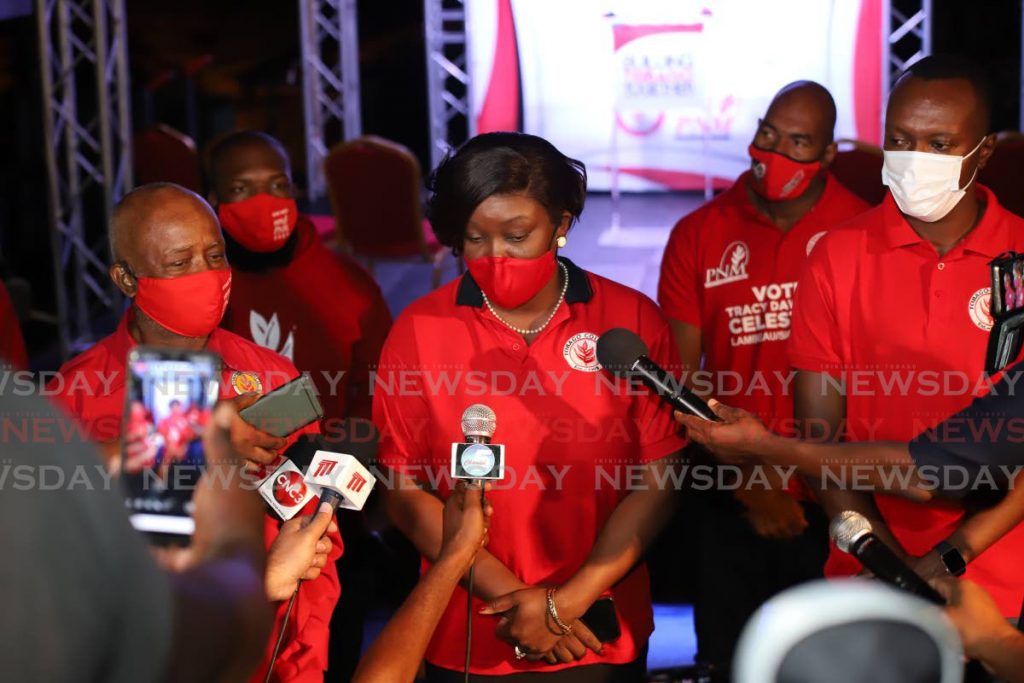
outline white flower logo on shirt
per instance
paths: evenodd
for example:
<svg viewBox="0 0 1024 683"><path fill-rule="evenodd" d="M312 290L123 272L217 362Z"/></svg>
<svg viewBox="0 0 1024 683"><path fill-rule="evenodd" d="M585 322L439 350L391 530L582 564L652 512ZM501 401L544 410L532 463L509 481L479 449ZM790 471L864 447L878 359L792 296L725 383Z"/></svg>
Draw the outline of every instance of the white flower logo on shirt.
<svg viewBox="0 0 1024 683"><path fill-rule="evenodd" d="M278 348L281 334L279 321L276 313L272 314L268 321L253 309L250 313L250 333L253 340L256 344L276 352L294 362L294 331L290 332L287 339L282 347Z"/></svg>

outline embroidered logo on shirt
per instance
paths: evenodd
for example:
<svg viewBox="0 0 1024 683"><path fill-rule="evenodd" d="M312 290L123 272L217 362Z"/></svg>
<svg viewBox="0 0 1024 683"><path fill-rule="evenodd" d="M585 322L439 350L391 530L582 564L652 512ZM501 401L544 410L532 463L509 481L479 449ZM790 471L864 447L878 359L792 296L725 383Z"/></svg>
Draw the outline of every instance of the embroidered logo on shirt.
<svg viewBox="0 0 1024 683"><path fill-rule="evenodd" d="M240 395L246 393L254 392L260 394L264 393L261 380L256 374L251 372L235 371L230 378L230 383L233 389Z"/></svg>
<svg viewBox="0 0 1024 683"><path fill-rule="evenodd" d="M978 290L971 296L968 307L970 317L977 327L984 331L990 331L993 326L993 319L990 312L991 300L991 287L986 287Z"/></svg>
<svg viewBox="0 0 1024 683"><path fill-rule="evenodd" d="M570 337L563 347L563 355L570 368L585 372L596 372L600 370L601 366L597 359L596 351L597 335L589 332L583 332Z"/></svg>
<svg viewBox="0 0 1024 683"><path fill-rule="evenodd" d="M825 235L827 231L821 231L811 236L808 241L806 247L806 254L808 257L820 239Z"/></svg>
<svg viewBox="0 0 1024 683"><path fill-rule="evenodd" d="M749 249L743 241L735 241L727 245L718 268L710 268L706 270L705 289L743 280L748 279L747 267L749 260Z"/></svg>
<svg viewBox="0 0 1024 683"><path fill-rule="evenodd" d="M256 344L276 352L294 362L294 331L290 332L283 346L279 350L278 345L281 336L279 320L276 313L272 314L269 320L264 318L254 310L250 311L250 333L253 340Z"/></svg>

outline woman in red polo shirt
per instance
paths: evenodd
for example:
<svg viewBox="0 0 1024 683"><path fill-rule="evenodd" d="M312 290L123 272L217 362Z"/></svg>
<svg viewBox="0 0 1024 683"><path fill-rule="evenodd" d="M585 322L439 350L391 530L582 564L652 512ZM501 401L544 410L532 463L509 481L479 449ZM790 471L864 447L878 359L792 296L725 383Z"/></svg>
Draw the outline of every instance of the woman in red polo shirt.
<svg viewBox="0 0 1024 683"><path fill-rule="evenodd" d="M465 258L469 273L413 303L399 316L384 347L374 386L374 418L382 432L381 462L394 475L385 500L391 516L429 563L441 548L442 502L452 488L448 474L452 442L463 442L460 417L470 404L486 403L498 416L494 441L506 447L506 476L488 496L495 512L488 549L477 558L473 603L471 672L476 675L556 681L643 681L647 642L653 626L648 577L640 557L669 511L673 497L668 458L683 446L669 413L650 393L617 383L597 364L596 339L613 326L633 329L646 341L653 360L667 367L677 365L669 328L654 303L635 291L582 270L557 254L584 205L587 172L580 162L567 158L544 139L516 133L493 133L473 138L438 167L432 178L430 214L437 237ZM427 652L429 682L461 680L465 657L466 593L460 588L451 600ZM602 644L581 618L598 601L612 619L589 618L594 631L609 632Z"/></svg>

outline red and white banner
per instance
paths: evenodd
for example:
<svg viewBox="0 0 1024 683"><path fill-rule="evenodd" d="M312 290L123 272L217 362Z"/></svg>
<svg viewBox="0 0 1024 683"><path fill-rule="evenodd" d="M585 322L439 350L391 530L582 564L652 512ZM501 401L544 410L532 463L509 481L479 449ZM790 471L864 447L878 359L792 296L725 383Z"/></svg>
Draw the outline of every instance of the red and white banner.
<svg viewBox="0 0 1024 683"><path fill-rule="evenodd" d="M608 0L467 0L471 95L477 132L516 129L546 137L564 152L587 163L591 190L608 189L612 164L620 167L622 190L703 189L706 174L724 186L749 166L746 149L773 94L786 83L801 79L816 80L830 89L838 106L837 136L879 143L881 115L880 86L881 0L772 0Z"/></svg>

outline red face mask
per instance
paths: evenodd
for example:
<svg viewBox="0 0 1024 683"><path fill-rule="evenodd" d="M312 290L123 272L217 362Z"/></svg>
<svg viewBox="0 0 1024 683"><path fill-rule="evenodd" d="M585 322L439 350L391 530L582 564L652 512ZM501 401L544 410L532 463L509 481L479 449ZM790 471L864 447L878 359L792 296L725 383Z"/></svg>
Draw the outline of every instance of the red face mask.
<svg viewBox="0 0 1024 683"><path fill-rule="evenodd" d="M532 259L487 256L466 261L468 270L487 298L503 309L510 310L517 308L536 296L554 275L557 267L554 251L547 251L542 256Z"/></svg>
<svg viewBox="0 0 1024 683"><path fill-rule="evenodd" d="M222 268L171 278L157 278L137 277L138 287L134 302L136 306L157 323L173 333L187 337L206 337L219 325L227 306L231 288L231 269Z"/></svg>
<svg viewBox="0 0 1024 683"><path fill-rule="evenodd" d="M793 199L802 195L821 168L821 161L800 162L773 151L760 149L751 144L748 149L752 162L752 171L755 182L751 185L757 193L769 201L777 201Z"/></svg>
<svg viewBox="0 0 1024 683"><path fill-rule="evenodd" d="M250 251L264 253L272 252L281 248L291 235L297 223L298 213L295 200L276 197L268 194L261 193L240 201L229 203L223 203L218 206L218 215L223 229L236 241Z"/></svg>

